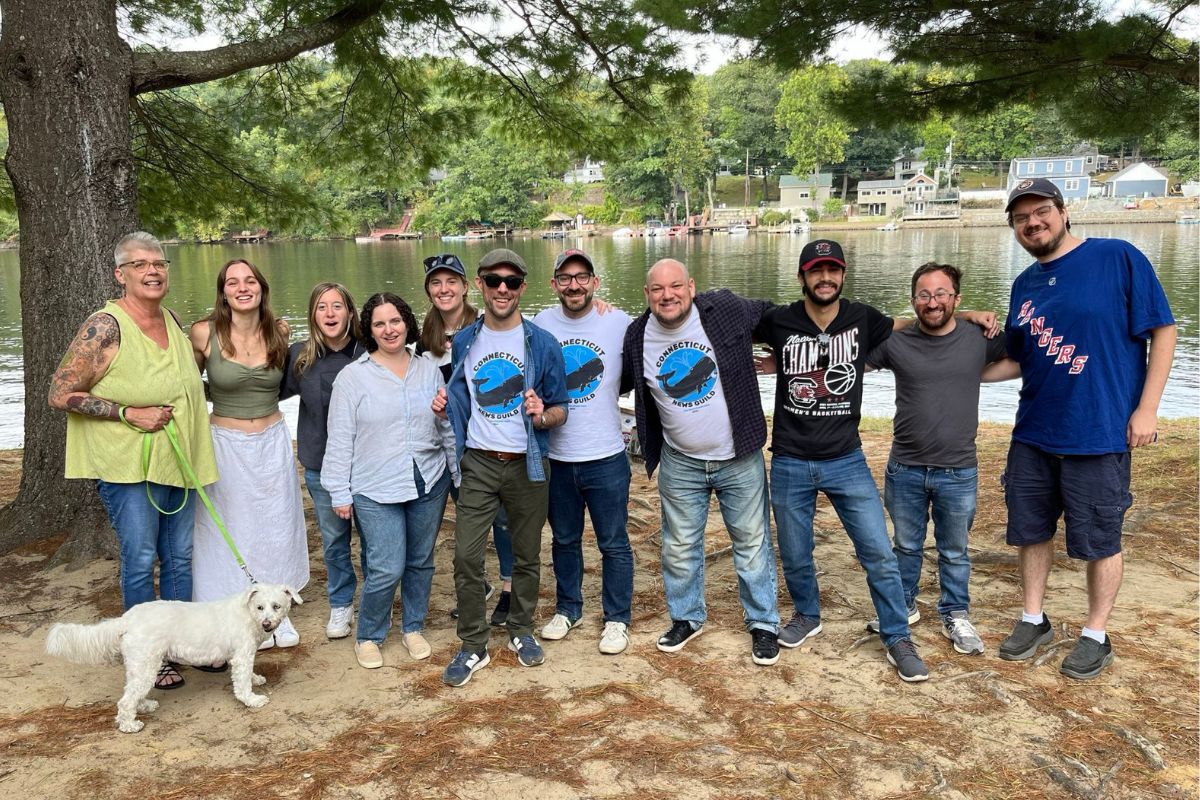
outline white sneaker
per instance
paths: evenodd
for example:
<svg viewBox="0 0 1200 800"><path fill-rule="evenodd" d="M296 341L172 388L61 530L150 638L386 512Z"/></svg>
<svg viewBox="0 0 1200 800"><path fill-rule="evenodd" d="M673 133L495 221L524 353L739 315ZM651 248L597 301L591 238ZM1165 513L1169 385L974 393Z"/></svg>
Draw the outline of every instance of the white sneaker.
<svg viewBox="0 0 1200 800"><path fill-rule="evenodd" d="M298 645L300 641L300 636L292 624L289 618L285 618L276 629L274 636L274 640L275 646L282 648L292 647Z"/></svg>
<svg viewBox="0 0 1200 800"><path fill-rule="evenodd" d="M599 651L603 654L618 654L622 652L628 647L630 640L628 633L628 627L626 623L611 621L605 623L599 645Z"/></svg>
<svg viewBox="0 0 1200 800"><path fill-rule="evenodd" d="M402 637L402 641L410 656L415 660L421 660L427 658L431 655L432 649L428 642L419 631L418 632L405 633Z"/></svg>
<svg viewBox="0 0 1200 800"><path fill-rule="evenodd" d="M570 630L575 627L580 623L580 619L572 619L562 614L556 613L551 619L543 628L541 632L542 639L547 640L560 640L566 637Z"/></svg>
<svg viewBox="0 0 1200 800"><path fill-rule="evenodd" d="M341 607L331 607L329 620L327 624L326 633L328 639L339 639L349 636L354 618L353 606L345 606Z"/></svg>

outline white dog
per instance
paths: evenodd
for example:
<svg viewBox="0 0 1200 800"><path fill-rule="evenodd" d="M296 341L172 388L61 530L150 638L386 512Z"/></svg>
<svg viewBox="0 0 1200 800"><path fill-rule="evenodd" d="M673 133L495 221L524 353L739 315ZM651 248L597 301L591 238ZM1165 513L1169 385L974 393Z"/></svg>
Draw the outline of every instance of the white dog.
<svg viewBox="0 0 1200 800"><path fill-rule="evenodd" d="M154 712L159 702L146 698L164 660L193 665L211 665L227 660L231 667L234 696L246 706L258 708L268 703L268 696L254 693L251 685L264 685L265 678L252 672L257 649L289 614L292 603L303 603L298 594L289 586L256 584L243 592L220 601L206 602L156 601L139 604L118 617L90 625L56 624L47 632L46 652L77 663L95 664L125 662L126 687L117 707L116 721L121 732L138 733L144 724L136 719L137 712Z"/></svg>

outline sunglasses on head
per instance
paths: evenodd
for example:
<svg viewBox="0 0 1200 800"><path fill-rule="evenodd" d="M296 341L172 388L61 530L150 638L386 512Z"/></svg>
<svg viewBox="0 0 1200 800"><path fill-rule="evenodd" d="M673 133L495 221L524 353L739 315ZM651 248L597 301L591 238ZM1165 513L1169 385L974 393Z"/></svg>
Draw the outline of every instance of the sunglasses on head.
<svg viewBox="0 0 1200 800"><path fill-rule="evenodd" d="M515 275L502 276L493 274L485 274L480 276L483 283L488 289L498 289L503 284L509 291L515 291L523 285L525 279L521 276Z"/></svg>
<svg viewBox="0 0 1200 800"><path fill-rule="evenodd" d="M457 272L465 272L460 260L456 255L450 254L441 254L424 258L423 263L427 273L439 268L448 268Z"/></svg>

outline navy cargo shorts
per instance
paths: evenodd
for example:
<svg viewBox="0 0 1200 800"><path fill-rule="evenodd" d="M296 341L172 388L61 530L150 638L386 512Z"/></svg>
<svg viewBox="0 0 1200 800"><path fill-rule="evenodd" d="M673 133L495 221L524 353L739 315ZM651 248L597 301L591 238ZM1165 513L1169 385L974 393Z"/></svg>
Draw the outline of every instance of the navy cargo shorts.
<svg viewBox="0 0 1200 800"><path fill-rule="evenodd" d="M1131 455L1128 451L1096 455L1055 455L1013 439L1008 455L1006 469L1001 477L1008 513L1006 540L1010 546L1035 545L1054 537L1059 517L1065 517L1067 555L1073 558L1090 561L1105 558L1121 552L1121 534L1124 516L1134 500L1130 491Z"/></svg>

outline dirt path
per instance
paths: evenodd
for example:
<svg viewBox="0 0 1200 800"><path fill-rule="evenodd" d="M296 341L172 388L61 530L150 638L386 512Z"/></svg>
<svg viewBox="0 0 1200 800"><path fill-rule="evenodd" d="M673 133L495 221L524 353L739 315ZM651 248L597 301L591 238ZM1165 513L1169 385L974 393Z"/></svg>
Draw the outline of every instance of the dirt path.
<svg viewBox="0 0 1200 800"><path fill-rule="evenodd" d="M873 615L863 576L839 523L825 504L818 517L824 633L767 669L751 664L724 532L715 513L710 523L707 597L711 616L703 636L674 656L657 652L653 640L668 624L658 573L657 498L652 483L636 475L631 510L636 570L633 645L622 657L599 656L599 564L594 545L587 550L586 621L563 642L546 643L546 665L523 670L494 634L492 664L461 690L442 686L439 671L458 647L452 620L451 528L442 529L429 621L432 661L410 662L395 636L384 646L387 667L370 673L355 665L350 639L329 643L322 634L327 613L318 537L310 530L314 578L293 618L304 639L297 649L264 652L257 661L272 702L261 710L246 710L232 698L227 677L186 670L187 687L155 694L162 704L136 736L117 733L112 720L124 677L118 667L75 667L43 654L44 635L51 621L91 621L121 612L115 562L98 561L77 572L41 568L52 546L0 558L0 791L11 798L373 798L824 797L889 798L1198 797L1197 437L1195 420L1167 425L1160 445L1135 457L1135 504L1126 527L1127 573L1110 629L1118 659L1098 681L1083 684L1061 677L1057 668L1066 647L1033 664L1001 662L995 652L1020 609L1014 556L1003 543L1004 513L997 481L1007 442L1003 425L982 429L980 506L973 537L973 614L989 650L980 658L954 654L936 624L936 562L930 549L914 637L932 672L930 682L905 686L888 666L877 638L864 636L863 623ZM1083 570L1062 557L1052 577L1047 606L1061 641L1076 636L1084 615ZM864 436L873 468L880 471L889 442L884 424L869 423ZM0 453L0 502L13 497L18 456ZM553 614L553 584L546 531L540 621Z"/></svg>

